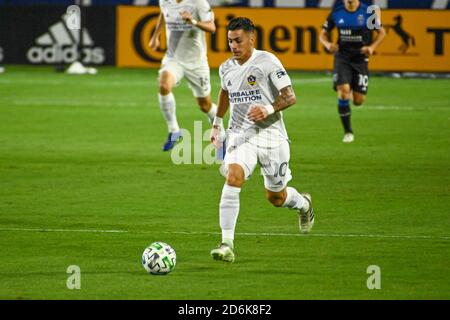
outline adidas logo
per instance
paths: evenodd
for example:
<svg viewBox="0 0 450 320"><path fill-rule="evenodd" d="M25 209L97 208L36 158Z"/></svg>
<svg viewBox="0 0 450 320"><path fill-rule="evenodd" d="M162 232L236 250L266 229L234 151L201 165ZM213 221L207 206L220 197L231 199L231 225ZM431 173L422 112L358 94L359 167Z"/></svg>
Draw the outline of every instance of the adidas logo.
<svg viewBox="0 0 450 320"><path fill-rule="evenodd" d="M35 39L36 46L33 46L28 50L27 55L29 62L37 64L40 63L71 63L80 59L77 46L80 37L79 30L72 30L68 28L64 20L61 20L50 26L47 32ZM100 47L94 47L94 43L87 29L83 27L82 32L82 42L83 46L82 51L82 63L91 64L102 64L105 59L104 49Z"/></svg>
<svg viewBox="0 0 450 320"><path fill-rule="evenodd" d="M227 84L227 86L231 86L232 84L230 80L229 80Z"/></svg>
<svg viewBox="0 0 450 320"><path fill-rule="evenodd" d="M344 19L342 17L338 22L339 24L343 24L344 23Z"/></svg>

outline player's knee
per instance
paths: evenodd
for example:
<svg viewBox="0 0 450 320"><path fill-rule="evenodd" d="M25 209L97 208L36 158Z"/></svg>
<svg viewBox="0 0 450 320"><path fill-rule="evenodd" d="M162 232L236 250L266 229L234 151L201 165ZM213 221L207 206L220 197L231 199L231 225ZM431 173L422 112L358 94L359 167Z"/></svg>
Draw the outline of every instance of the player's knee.
<svg viewBox="0 0 450 320"><path fill-rule="evenodd" d="M341 99L345 99L346 100L351 98L351 90L349 86L347 85L343 85L338 87L339 98Z"/></svg>
<svg viewBox="0 0 450 320"><path fill-rule="evenodd" d="M284 195L278 194L274 194L272 193L267 195L267 199L276 207L282 207L285 201L285 197L282 196Z"/></svg>
<svg viewBox="0 0 450 320"><path fill-rule="evenodd" d="M198 105L200 108L202 112L206 113L210 110L211 106L211 101L209 99L205 98L197 98Z"/></svg>
<svg viewBox="0 0 450 320"><path fill-rule="evenodd" d="M355 106L359 106L363 104L365 100L365 97L363 96L357 96L355 97L354 98L353 103Z"/></svg>
<svg viewBox="0 0 450 320"><path fill-rule="evenodd" d="M226 180L226 182L229 186L240 187L242 186L244 179L241 175L229 172L227 175Z"/></svg>
<svg viewBox="0 0 450 320"><path fill-rule="evenodd" d="M167 95L171 92L172 88L169 83L165 82L160 82L159 89L161 95Z"/></svg>

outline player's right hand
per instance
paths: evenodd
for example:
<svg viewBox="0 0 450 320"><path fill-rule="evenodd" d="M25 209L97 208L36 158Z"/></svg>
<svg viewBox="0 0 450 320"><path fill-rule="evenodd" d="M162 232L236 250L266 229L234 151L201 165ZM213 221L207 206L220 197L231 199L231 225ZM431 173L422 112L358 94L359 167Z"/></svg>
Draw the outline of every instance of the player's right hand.
<svg viewBox="0 0 450 320"><path fill-rule="evenodd" d="M149 45L150 48L154 50L157 50L159 48L160 44L160 42L158 38L154 37L153 36L150 40Z"/></svg>
<svg viewBox="0 0 450 320"><path fill-rule="evenodd" d="M339 46L338 45L333 43L329 43L328 47L327 45L327 49L330 53L334 53L338 51L339 50Z"/></svg>
<svg viewBox="0 0 450 320"><path fill-rule="evenodd" d="M212 128L210 136L210 139L214 147L217 149L221 147L223 142L225 138L225 134L223 128L219 126L214 125Z"/></svg>

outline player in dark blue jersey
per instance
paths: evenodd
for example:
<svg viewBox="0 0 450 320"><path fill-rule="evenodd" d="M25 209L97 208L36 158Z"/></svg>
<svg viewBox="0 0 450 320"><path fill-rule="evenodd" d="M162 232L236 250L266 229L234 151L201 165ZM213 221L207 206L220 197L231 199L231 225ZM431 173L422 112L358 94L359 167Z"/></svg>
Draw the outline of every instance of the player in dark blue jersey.
<svg viewBox="0 0 450 320"><path fill-rule="evenodd" d="M345 132L343 142L348 143L354 141L354 136L351 124L351 118L350 99L353 98L353 104L359 106L364 102L367 93L369 76L368 66L369 58L385 37L385 31L381 26L379 10L375 12L369 9L369 7L358 0L344 0L344 5L338 6L331 12L324 24L320 37L321 42L329 52L334 53L334 72L333 76L334 88L338 94L338 110ZM331 31L336 27L338 29L339 35L337 43L331 43L330 38ZM372 31L376 31L378 34L373 42L372 40Z"/></svg>

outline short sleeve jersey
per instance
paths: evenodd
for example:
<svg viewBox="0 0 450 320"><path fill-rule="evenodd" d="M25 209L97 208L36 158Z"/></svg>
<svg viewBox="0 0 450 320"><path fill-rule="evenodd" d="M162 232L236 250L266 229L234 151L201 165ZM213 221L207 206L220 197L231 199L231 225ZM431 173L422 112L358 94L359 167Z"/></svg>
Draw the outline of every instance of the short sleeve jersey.
<svg viewBox="0 0 450 320"><path fill-rule="evenodd" d="M339 51L336 53L336 57L344 58L354 60L363 60L367 57L359 52L361 48L370 44L371 42L372 31L368 27L368 21L373 13L367 11L367 5L361 3L358 9L354 12L347 11L345 6L338 6L329 15L322 28L329 32L330 32L336 27L339 33L338 43L339 47Z"/></svg>
<svg viewBox="0 0 450 320"><path fill-rule="evenodd" d="M183 64L194 67L200 62L207 62L207 52L206 47L205 32L189 23L184 22L180 15L182 11L187 11L191 13L193 18L199 21L209 21L214 20L214 16L210 6L207 0L183 0L179 2L176 0L159 0L160 9L164 17L166 28L167 51L166 56L174 59Z"/></svg>
<svg viewBox="0 0 450 320"><path fill-rule="evenodd" d="M278 96L281 89L291 85L290 78L279 59L274 55L268 52L254 49L251 58L240 66L234 58L229 59L222 64L219 69L222 89L228 92L230 107L230 114L229 129L234 133L242 135L251 134L259 134L258 142L262 146L273 143L282 139L288 139L286 130L284 125L282 112L277 112L271 115L263 121L255 122L250 121L247 115L250 109L254 105L265 105L272 104Z"/></svg>

